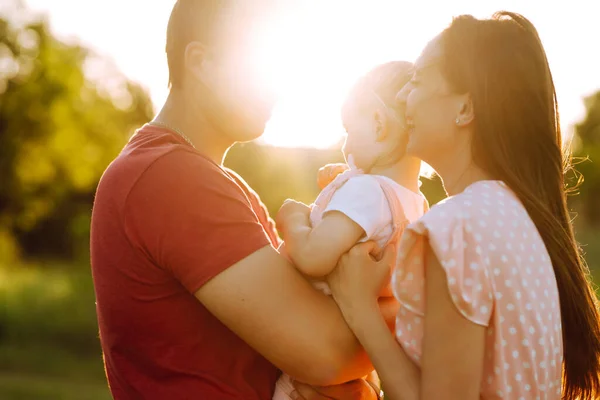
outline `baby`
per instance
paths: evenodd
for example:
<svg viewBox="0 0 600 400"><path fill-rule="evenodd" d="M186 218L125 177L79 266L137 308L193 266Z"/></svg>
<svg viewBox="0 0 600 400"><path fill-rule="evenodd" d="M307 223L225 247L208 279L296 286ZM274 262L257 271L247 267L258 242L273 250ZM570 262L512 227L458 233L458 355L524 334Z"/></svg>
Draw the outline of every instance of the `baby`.
<svg viewBox="0 0 600 400"><path fill-rule="evenodd" d="M285 252L300 272L313 281L316 287L328 294L329 290L323 279L335 268L339 258L358 242L375 241L380 249L397 242L405 226L421 217L427 209L427 203L419 188L420 161L405 154L408 138L403 111L397 108L395 96L410 79L412 64L405 62L389 62L375 68L362 77L351 90L342 108L342 119L347 135L343 150L347 165L340 174L339 166L332 166L320 171L319 181L324 182L330 174L333 179L322 190L312 207L290 200L284 203L277 216L277 223L282 232ZM288 400L293 389L290 377L284 374L277 383L273 400Z"/></svg>

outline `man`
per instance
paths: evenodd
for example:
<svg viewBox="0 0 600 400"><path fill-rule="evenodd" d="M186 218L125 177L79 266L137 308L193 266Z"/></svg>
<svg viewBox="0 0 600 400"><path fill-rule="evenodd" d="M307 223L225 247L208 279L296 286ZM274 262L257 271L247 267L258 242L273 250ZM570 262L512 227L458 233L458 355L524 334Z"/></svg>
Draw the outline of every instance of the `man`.
<svg viewBox="0 0 600 400"><path fill-rule="evenodd" d="M248 141L261 136L274 102L255 87L252 77L241 74L253 71L243 53L250 24L256 21L257 3L232 0L178 0L174 7L166 36L171 90L168 100L154 121L140 129L104 174L97 191L92 218L91 258L97 301L98 319L108 381L115 399L270 399L280 370L307 384L318 386L340 384L368 374L372 367L332 299L318 292L274 249L281 243L266 210L257 196L239 176L221 166L228 148L238 141ZM336 398L376 398L374 390L361 379L348 384L320 391ZM391 322L396 304L388 301L382 309Z"/></svg>

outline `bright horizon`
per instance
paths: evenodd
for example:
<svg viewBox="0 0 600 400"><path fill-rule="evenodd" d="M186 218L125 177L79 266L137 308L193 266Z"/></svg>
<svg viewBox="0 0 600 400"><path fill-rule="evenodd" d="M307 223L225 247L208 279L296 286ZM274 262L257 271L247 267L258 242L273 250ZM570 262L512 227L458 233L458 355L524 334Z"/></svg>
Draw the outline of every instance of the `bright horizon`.
<svg viewBox="0 0 600 400"><path fill-rule="evenodd" d="M325 148L339 143L343 132L339 112L345 93L356 78L377 64L392 60L414 61L427 41L450 23L452 16L467 13L480 17L490 16L493 12L504 9L521 13L536 25L546 49L556 85L563 128L566 132L584 116L583 97L600 89L600 53L591 51L595 35L596 9L592 3L582 0L540 5L515 1L490 0L485 2L474 0L456 0L452 2L423 1L406 4L391 0L374 0L354 3L332 0L289 0L283 10L264 25L263 40L258 62L263 65L270 84L281 96L261 141L276 146ZM151 5L143 0L106 0L102 2L75 2L68 0L27 0L29 7L48 14L52 30L63 40L74 40L104 56L111 58L118 69L148 90L157 111L168 95L166 58L164 53L166 26L174 0L156 2ZM286 62L298 50L310 49L313 58L294 64Z"/></svg>

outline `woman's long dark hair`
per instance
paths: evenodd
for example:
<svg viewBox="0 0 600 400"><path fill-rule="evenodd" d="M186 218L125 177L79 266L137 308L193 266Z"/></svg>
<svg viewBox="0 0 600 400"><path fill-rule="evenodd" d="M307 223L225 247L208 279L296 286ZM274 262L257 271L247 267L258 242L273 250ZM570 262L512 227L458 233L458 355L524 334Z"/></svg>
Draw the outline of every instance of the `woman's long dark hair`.
<svg viewBox="0 0 600 400"><path fill-rule="evenodd" d="M470 93L475 113L473 147L474 161L495 179L504 181L519 197L539 231L552 261L560 298L564 355L563 360L563 399L594 399L600 396L600 324L595 294L588 280L589 273L574 236L566 201L565 175L571 164L571 156L563 150L555 88L545 52L537 31L531 22L519 14L504 11L496 13L490 20L479 20L469 16L458 16L440 37L444 48L443 72L455 93Z"/></svg>

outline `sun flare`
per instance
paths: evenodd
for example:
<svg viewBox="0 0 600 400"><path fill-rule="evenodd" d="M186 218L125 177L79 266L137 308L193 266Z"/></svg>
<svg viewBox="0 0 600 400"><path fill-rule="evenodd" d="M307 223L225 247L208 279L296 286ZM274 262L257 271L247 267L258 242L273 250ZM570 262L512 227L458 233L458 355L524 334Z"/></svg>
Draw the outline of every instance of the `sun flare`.
<svg viewBox="0 0 600 400"><path fill-rule="evenodd" d="M340 118L340 106L348 89L359 76L378 64L393 60L414 61L426 42L451 22L452 16L468 13L480 17L488 17L495 11L506 9L524 14L535 24L545 45L556 84L564 129L582 117L585 111L581 98L600 86L600 52L580 52L582 40L593 36L590 30L595 26L596 14L590 2L550 2L541 7L538 3L513 0L456 0L452 2L424 1L403 2L392 0L349 1L339 0L270 0L278 6L266 16L267 20L260 24L258 49L254 57L266 85L276 92L279 99L262 141L267 144L290 147L328 147L339 142L343 133ZM147 87L157 108L161 106L168 95L167 78L168 74L164 51L166 26L173 0L158 2L145 9L144 18L138 18L141 3L137 1L106 0L100 3L76 2L69 0L25 0L33 8L50 13L53 31L66 40L79 40L111 58L122 72ZM106 34L106 20L112 21L110 34ZM555 29L558 19L564 29ZM578 73L572 73L575 59ZM136 29L131 30L131 21L135 21Z"/></svg>
<svg viewBox="0 0 600 400"><path fill-rule="evenodd" d="M393 54L411 53L414 58L416 48L390 49L388 42L382 40L381 18L369 18L363 7L344 6L344 18L340 18L340 7L331 4L329 8L325 6L319 8L319 15L315 17L313 8L297 5L292 9L287 9L264 25L260 36L256 61L264 83L277 95L278 101L261 142L276 146L327 148L339 143L344 133L340 117L340 108L346 94L356 79L375 65L396 58ZM349 22L361 21L361 27L353 25Z"/></svg>
<svg viewBox="0 0 600 400"><path fill-rule="evenodd" d="M436 3L434 7L423 2L399 2L388 0L372 0L368 2L345 2L332 0L318 3L308 0L304 2L290 2L270 16L270 20L264 24L256 59L266 85L277 94L279 99L261 142L274 146L327 148L340 142L343 132L340 116L340 108L346 93L357 78L378 64L393 60L414 61L425 44L451 22L452 16L467 13L480 17L488 17L497 10L509 8L529 16L538 26L556 74L558 98L578 98L574 94L577 78L569 72L570 80L561 80L563 64L560 57L555 58L555 49L563 43L555 39L555 31L544 18L540 8L534 5L502 0L479 2ZM561 101L561 120L566 128L583 111L580 103Z"/></svg>

